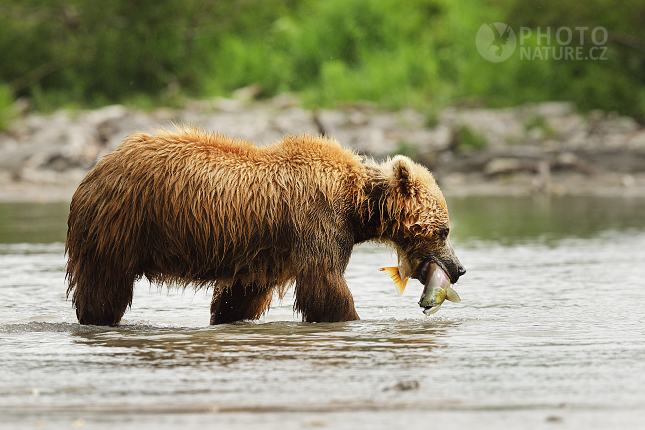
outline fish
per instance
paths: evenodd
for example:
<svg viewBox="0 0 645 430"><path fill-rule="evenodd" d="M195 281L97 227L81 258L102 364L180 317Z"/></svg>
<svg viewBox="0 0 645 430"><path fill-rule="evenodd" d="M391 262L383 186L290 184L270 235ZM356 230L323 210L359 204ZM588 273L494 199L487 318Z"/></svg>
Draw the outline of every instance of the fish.
<svg viewBox="0 0 645 430"><path fill-rule="evenodd" d="M445 272L439 266L434 263L430 263L428 277L426 281L425 287L419 302L419 306L424 308L423 313L429 315L437 312L446 299L452 302L459 303L461 300L456 291L452 288L451 283Z"/></svg>
<svg viewBox="0 0 645 430"><path fill-rule="evenodd" d="M409 278L402 279L400 275L398 267L385 267L378 270L384 271L391 277L394 282L397 291L399 296L402 295L406 287Z"/></svg>
<svg viewBox="0 0 645 430"><path fill-rule="evenodd" d="M426 281L424 290L419 301L419 305L424 308L424 314L429 315L437 312L445 300L457 303L461 301L460 297L452 287L449 279L444 271L437 264L428 262L428 277ZM402 295L410 278L409 273L412 271L405 265L402 267L398 266L381 268L380 271L386 272L393 280L399 296ZM403 272L403 277L400 273Z"/></svg>
<svg viewBox="0 0 645 430"><path fill-rule="evenodd" d="M402 295L406 287L407 283L411 276L412 272L410 265L406 260L399 257L398 266L392 267L385 267L380 269L380 271L384 271L389 274L394 282L399 296Z"/></svg>

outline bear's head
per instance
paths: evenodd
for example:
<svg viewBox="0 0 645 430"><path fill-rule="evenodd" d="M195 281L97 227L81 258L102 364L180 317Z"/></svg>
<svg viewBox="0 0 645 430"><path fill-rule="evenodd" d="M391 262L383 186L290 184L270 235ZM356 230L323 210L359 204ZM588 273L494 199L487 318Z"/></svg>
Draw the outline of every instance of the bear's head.
<svg viewBox="0 0 645 430"><path fill-rule="evenodd" d="M381 171L385 176L385 192L380 200L381 226L381 238L394 245L398 255L400 277L405 278L415 278L425 285L430 265L433 262L443 270L452 283L456 283L466 271L457 258L449 241L450 226L447 206L444 198L431 173L424 167L401 155L381 165Z"/></svg>

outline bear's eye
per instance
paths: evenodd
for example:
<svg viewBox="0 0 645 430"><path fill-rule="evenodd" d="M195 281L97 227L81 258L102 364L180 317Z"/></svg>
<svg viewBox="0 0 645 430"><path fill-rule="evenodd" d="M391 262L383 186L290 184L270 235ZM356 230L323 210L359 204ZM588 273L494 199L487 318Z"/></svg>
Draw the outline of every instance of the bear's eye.
<svg viewBox="0 0 645 430"><path fill-rule="evenodd" d="M438 233L438 238L443 241L447 240L450 230L446 227L441 229L440 229Z"/></svg>

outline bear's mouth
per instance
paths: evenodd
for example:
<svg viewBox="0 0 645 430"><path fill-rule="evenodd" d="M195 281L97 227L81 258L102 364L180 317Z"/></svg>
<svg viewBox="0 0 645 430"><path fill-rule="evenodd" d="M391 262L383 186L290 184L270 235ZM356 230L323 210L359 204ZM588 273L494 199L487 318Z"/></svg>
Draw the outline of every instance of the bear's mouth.
<svg viewBox="0 0 645 430"><path fill-rule="evenodd" d="M429 275L431 275L430 270L431 264L434 264L441 270L445 273L447 273L444 267L440 263L435 260L431 259L426 259L421 265L421 269L419 273L418 279L424 286L426 283Z"/></svg>
<svg viewBox="0 0 645 430"><path fill-rule="evenodd" d="M418 279L421 283L425 285L426 282L431 261L430 259L423 261L421 268L418 278Z"/></svg>

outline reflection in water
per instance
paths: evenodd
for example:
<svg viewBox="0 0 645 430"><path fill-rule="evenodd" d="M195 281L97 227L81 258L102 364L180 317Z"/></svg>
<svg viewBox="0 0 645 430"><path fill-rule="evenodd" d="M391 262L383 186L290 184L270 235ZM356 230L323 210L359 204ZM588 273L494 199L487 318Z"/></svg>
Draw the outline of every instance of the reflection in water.
<svg viewBox="0 0 645 430"><path fill-rule="evenodd" d="M105 348L118 348L122 354L125 350L132 360L128 365L151 365L163 367L190 366L206 363L212 365L229 366L238 362L303 360L324 362L324 366L346 366L365 365L372 361L382 360L385 354L395 354L400 364L406 361L418 365L420 359L427 360L434 348L441 347L440 339L449 328L460 324L453 321L395 321L365 321L349 323L312 324L288 322L274 322L262 324L245 323L198 329L163 329L141 325L121 327L117 329L92 331L83 330L73 334L75 343ZM110 350L101 353L111 355Z"/></svg>
<svg viewBox="0 0 645 430"><path fill-rule="evenodd" d="M548 240L556 240L569 237L577 237L588 238L609 230L622 231L633 229L638 230L645 228L645 199L615 198L608 197L594 198L579 196L547 197L542 196L528 197L473 196L464 198L454 198L448 199L453 230L453 237L463 240L477 239L499 241L503 243L512 243L522 240L541 238Z"/></svg>
<svg viewBox="0 0 645 430"><path fill-rule="evenodd" d="M0 202L0 243L48 243L65 241L69 208L69 203L6 203Z"/></svg>

